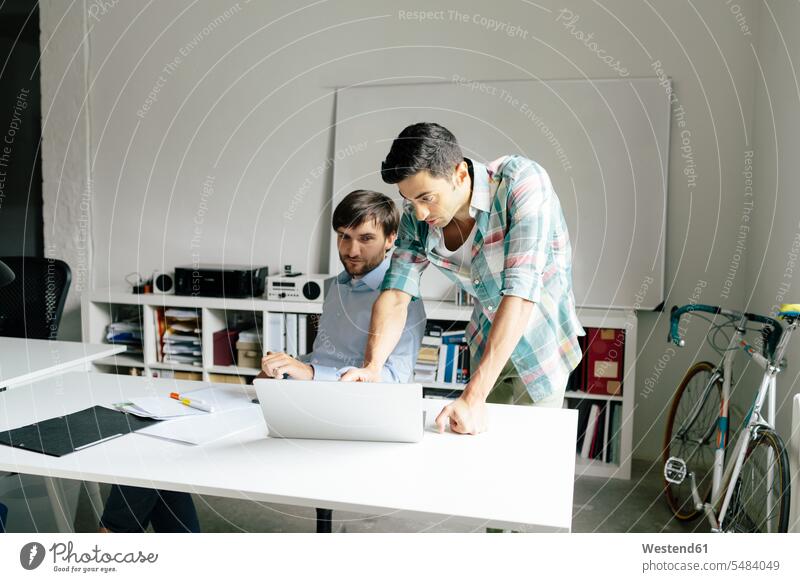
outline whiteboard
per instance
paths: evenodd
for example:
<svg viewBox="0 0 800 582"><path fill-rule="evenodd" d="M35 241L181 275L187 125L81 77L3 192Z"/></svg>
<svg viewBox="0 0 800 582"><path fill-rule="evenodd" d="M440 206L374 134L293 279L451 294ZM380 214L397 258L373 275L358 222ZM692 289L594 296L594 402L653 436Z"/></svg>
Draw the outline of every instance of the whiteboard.
<svg viewBox="0 0 800 582"><path fill-rule="evenodd" d="M578 307L654 309L664 300L665 243L670 104L667 90L655 79L570 80L554 81L486 81L479 83L456 78L451 83L369 86L340 89L337 93L332 209L348 192L358 188L379 190L400 201L396 186L383 183L379 169L395 137L409 124L424 121L438 122L454 133L467 157L484 163L509 154L521 154L540 163L548 173L558 195L568 225L573 252L573 288ZM431 265L422 277L422 297L429 299L452 299L455 290L452 282ZM341 269L334 236L331 241L330 268L333 273Z"/></svg>

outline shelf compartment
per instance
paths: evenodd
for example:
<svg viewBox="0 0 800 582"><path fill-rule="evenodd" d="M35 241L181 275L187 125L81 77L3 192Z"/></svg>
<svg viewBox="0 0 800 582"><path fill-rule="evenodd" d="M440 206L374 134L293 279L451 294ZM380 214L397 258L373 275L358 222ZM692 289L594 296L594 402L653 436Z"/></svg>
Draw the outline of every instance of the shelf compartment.
<svg viewBox="0 0 800 582"><path fill-rule="evenodd" d="M213 366L206 368L206 372L217 374L235 375L242 376L257 376L261 370L257 368L240 367L235 365L233 366Z"/></svg>
<svg viewBox="0 0 800 582"><path fill-rule="evenodd" d="M623 402L623 397L621 396L598 394L594 394L581 391L569 390L565 392L565 398L576 399L580 399L599 400L617 402Z"/></svg>

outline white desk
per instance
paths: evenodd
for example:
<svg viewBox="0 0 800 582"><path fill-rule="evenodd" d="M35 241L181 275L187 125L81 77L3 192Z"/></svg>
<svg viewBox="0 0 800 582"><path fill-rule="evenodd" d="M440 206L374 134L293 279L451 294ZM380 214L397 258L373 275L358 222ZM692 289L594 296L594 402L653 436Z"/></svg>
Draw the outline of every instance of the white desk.
<svg viewBox="0 0 800 582"><path fill-rule="evenodd" d="M60 458L56 458L0 445L0 469L47 476L141 486L302 506L369 512L390 512L396 510L475 519L476 523L504 527L524 526L537 531L571 531L577 412L570 410L489 405L490 431L476 437L427 431L421 443L411 444L270 439L258 406L252 405L246 413L247 430L205 446L186 446L133 433ZM100 404L107 404L140 395L208 387L207 383L72 372L59 377L60 391L51 380L32 384L30 390L13 390L0 394L0 431ZM429 426L444 403L440 400L424 400ZM233 390L245 390L233 385L216 385Z"/></svg>
<svg viewBox="0 0 800 582"><path fill-rule="evenodd" d="M91 361L124 352L126 347L107 344L91 344L76 342L27 339L20 338L0 337L0 391L11 386L28 383L40 378L63 372L70 369L85 369Z"/></svg>

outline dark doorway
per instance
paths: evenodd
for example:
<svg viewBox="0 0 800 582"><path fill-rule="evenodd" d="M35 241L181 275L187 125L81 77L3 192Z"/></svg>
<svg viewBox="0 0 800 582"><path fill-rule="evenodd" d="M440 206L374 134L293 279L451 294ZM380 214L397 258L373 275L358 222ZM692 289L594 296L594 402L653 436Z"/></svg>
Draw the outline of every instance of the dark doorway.
<svg viewBox="0 0 800 582"><path fill-rule="evenodd" d="M40 55L38 2L34 0L0 0L0 256L43 256L42 182L39 146L41 135L41 104L39 63Z"/></svg>

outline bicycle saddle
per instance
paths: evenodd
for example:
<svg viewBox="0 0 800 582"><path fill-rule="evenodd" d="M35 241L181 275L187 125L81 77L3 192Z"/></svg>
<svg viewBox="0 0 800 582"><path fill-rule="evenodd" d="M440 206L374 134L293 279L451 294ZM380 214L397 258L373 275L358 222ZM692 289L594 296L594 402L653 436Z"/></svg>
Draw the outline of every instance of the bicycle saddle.
<svg viewBox="0 0 800 582"><path fill-rule="evenodd" d="M782 304L779 310L778 315L782 317L800 317L800 302L795 304Z"/></svg>

